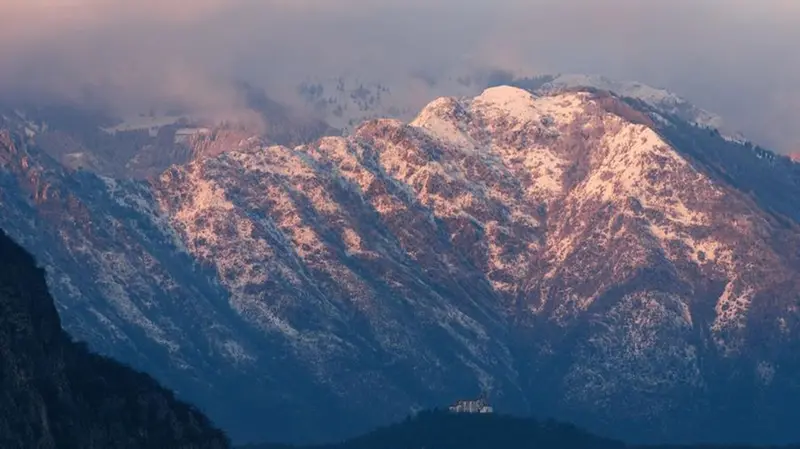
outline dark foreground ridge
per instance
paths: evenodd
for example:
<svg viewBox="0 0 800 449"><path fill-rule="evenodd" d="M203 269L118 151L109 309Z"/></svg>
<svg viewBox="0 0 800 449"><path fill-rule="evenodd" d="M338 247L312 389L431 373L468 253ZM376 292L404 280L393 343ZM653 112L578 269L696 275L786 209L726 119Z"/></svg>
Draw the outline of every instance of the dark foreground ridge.
<svg viewBox="0 0 800 449"><path fill-rule="evenodd" d="M619 441L596 436L570 424L549 420L541 421L498 414L453 413L445 411L434 410L420 413L400 423L378 429L359 437L339 443L316 446L295 446L267 444L243 446L238 449L339 449L527 449L531 448L542 449L768 449L766 446L706 445L684 446L632 446ZM793 449L800 446L783 446L782 449ZM778 449L776 445L769 448Z"/></svg>
<svg viewBox="0 0 800 449"><path fill-rule="evenodd" d="M150 376L135 371L108 358L90 353L84 344L74 342L62 329L58 315L46 285L44 271L36 266L34 259L0 230L0 446L4 449L85 449L92 448L115 449L119 448L222 449L229 447L228 438L196 409L175 399L171 392L161 387Z"/></svg>

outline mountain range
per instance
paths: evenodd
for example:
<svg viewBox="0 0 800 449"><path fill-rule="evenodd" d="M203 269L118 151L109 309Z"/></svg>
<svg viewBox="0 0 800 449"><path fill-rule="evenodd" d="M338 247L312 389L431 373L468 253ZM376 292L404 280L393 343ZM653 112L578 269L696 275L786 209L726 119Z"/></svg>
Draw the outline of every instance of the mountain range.
<svg viewBox="0 0 800 449"><path fill-rule="evenodd" d="M147 372L203 409L238 441L325 441L349 436L415 411L486 391L499 410L564 418L604 435L635 441L787 442L800 439L796 425L800 364L800 263L796 249L800 235L800 169L792 161L701 123L699 108L579 86L559 85L549 78L535 89L499 85L465 97L441 97L429 103L411 120L369 119L339 138L324 125L302 145L276 146L268 139L223 129L192 136L186 157L129 179L113 171L66 165L61 154L103 153L89 143L67 143L59 154L45 144L59 127L27 114L4 114L0 139L0 225L44 265L66 330L90 347ZM197 148L217 148L199 158Z"/></svg>

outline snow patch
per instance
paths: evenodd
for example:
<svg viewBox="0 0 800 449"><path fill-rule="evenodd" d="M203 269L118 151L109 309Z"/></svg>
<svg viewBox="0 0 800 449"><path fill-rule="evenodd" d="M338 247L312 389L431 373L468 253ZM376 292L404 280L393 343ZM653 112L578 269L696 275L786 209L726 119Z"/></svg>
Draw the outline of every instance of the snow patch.
<svg viewBox="0 0 800 449"><path fill-rule="evenodd" d="M140 116L126 117L120 124L110 127L100 128L105 132L112 135L118 132L137 131L147 131L151 137L155 137L160 128L176 124L180 121L186 119L186 117L176 116Z"/></svg>

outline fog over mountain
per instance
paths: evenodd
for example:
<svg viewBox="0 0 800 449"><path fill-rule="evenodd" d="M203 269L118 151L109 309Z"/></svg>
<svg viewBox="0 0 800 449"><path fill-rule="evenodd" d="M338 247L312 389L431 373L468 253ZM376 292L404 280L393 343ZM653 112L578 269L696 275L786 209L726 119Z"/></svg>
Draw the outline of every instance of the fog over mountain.
<svg viewBox="0 0 800 449"><path fill-rule="evenodd" d="M796 25L800 3L781 0L708 0L701 2L654 0L581 0L405 1L327 0L193 0L190 4L182 0L5 0L0 7L0 88L3 98L89 102L110 106L120 112L179 106L207 116L254 120L231 81L244 80L265 88L275 97L296 86L296 80L307 75L357 73L378 79L407 76L410 71L437 72L454 67L492 66L517 70L521 73L562 72L597 73L620 79L633 79L677 92L702 107L719 113L753 140L785 152L798 148L800 133L794 123L800 112L800 58L791 57L794 43L800 41L800 29ZM420 106L431 99L420 97Z"/></svg>

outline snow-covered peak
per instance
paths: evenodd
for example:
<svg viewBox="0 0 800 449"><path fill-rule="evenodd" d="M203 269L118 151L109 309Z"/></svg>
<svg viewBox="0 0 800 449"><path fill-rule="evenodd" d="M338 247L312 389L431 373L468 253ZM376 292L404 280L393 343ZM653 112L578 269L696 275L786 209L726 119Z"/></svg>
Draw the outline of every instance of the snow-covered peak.
<svg viewBox="0 0 800 449"><path fill-rule="evenodd" d="M537 122L544 125L553 124L561 125L572 121L574 115L585 108L588 96L583 93L564 93L556 95L538 96L517 87L505 86L498 86L487 89L480 95L473 100L471 105L472 109L482 111L483 115L492 116L504 116L520 123Z"/></svg>
<svg viewBox="0 0 800 449"><path fill-rule="evenodd" d="M547 85L551 86L572 87L593 87L598 89L609 90L625 96L629 96L644 101L655 103L665 102L674 103L682 103L685 101L668 90L650 86L634 81L623 81L613 80L604 76L597 75L577 74L563 74L558 76Z"/></svg>
<svg viewBox="0 0 800 449"><path fill-rule="evenodd" d="M725 126L723 119L719 116L694 105L678 95L666 89L658 88L634 81L625 81L613 80L604 76L580 74L563 74L556 77L550 82L542 86L541 91L548 91L585 87L610 91L618 95L636 99L664 112L677 115L683 119L701 126L723 130Z"/></svg>
<svg viewBox="0 0 800 449"><path fill-rule="evenodd" d="M445 97L439 98L428 104L410 124L415 127L426 129L437 137L452 139L455 129L466 127L476 114L487 119L493 120L504 118L515 124L523 125L532 123L545 126L556 126L570 123L576 114L584 111L589 102L589 96L584 93L564 93L542 96L538 96L520 88L509 86L499 86L486 89L479 95L472 99L465 98Z"/></svg>
<svg viewBox="0 0 800 449"><path fill-rule="evenodd" d="M536 100L533 94L519 88L508 86L497 86L485 90L482 94L475 98L474 103L483 104L491 108L497 109L503 112L516 117L521 120L532 119L537 113Z"/></svg>
<svg viewBox="0 0 800 449"><path fill-rule="evenodd" d="M479 96L486 85L495 85L489 70L465 70L459 73L453 72L437 77L427 84L414 77L376 80L349 76L338 77L325 80L308 80L299 85L295 98L286 101L298 102L322 115L328 123L348 135L365 120L384 117L412 120L416 112L432 99L444 96L467 97ZM737 130L730 127L720 116L699 107L672 91L634 81L615 80L604 76L579 74L540 75L541 83L521 83L520 87L548 94L573 88L590 88L609 91L621 96L637 99L665 114L675 115L698 126L716 129L732 139L741 140L745 137ZM500 86L501 90L485 92L489 96L502 95L513 92ZM509 74L507 82L511 84L530 78L515 78Z"/></svg>

